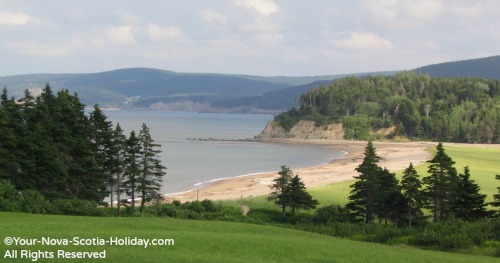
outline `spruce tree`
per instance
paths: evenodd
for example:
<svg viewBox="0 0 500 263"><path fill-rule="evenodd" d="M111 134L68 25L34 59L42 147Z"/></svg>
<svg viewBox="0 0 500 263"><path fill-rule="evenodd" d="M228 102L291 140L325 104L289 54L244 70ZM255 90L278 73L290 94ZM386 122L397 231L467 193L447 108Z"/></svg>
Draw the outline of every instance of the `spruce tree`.
<svg viewBox="0 0 500 263"><path fill-rule="evenodd" d="M428 170L429 176L423 178L423 183L426 187L424 193L427 203L427 207L432 211L434 222L439 222L444 220L449 217L453 217L454 189L455 191L458 179L456 169L452 166L456 163L445 152L443 145L440 142L436 148L437 150L436 155L429 161L430 165Z"/></svg>
<svg viewBox="0 0 500 263"><path fill-rule="evenodd" d="M274 200L276 205L281 206L282 210L282 216L285 217L286 213L286 208L288 204L287 196L284 195L288 187L293 175L291 170L287 166L283 165L278 173L278 177L273 180L274 183L271 186L272 191L267 199L270 201Z"/></svg>
<svg viewBox="0 0 500 263"><path fill-rule="evenodd" d="M121 216L121 197L124 192L125 169L126 169L125 163L125 159L127 154L126 150L127 144L127 139L123 132L121 127L118 122L112 135L111 143L111 147L109 152L109 156L111 160L110 165L111 169L110 170L112 178L112 182L115 184L113 188L117 198L117 208L118 216Z"/></svg>
<svg viewBox="0 0 500 263"><path fill-rule="evenodd" d="M110 197L110 204L112 207L114 203L115 183L113 176L113 170L115 169L113 166L115 156L112 156L113 144L112 139L113 135L112 122L107 120L107 117L97 105L94 105L94 110L90 114L89 118L92 125L92 140L94 144L95 159L105 179L107 191Z"/></svg>
<svg viewBox="0 0 500 263"><path fill-rule="evenodd" d="M365 149L363 162L355 169L360 175L354 177L357 179L351 187L352 189L348 198L350 200L346 206L347 208L355 218L363 218L365 223L372 223L375 217L377 211L376 210L379 179L378 176L381 170L378 164L380 157L376 154L375 149L371 141L369 141Z"/></svg>
<svg viewBox="0 0 500 263"><path fill-rule="evenodd" d="M161 164L160 156L161 150L157 149L161 147L161 145L155 143L146 124L143 124L139 134L138 139L141 149L141 160L140 171L137 185L141 198L141 204L140 211L143 212L145 203L151 201L155 197L159 196L159 192L162 180L166 173L165 171L166 167Z"/></svg>
<svg viewBox="0 0 500 263"><path fill-rule="evenodd" d="M489 204L492 205L492 206L500 208L500 187L497 187L498 193L493 195L493 197L494 201ZM495 177L496 180L500 180L500 174L497 174ZM500 211L497 211L497 216L500 216Z"/></svg>
<svg viewBox="0 0 500 263"><path fill-rule="evenodd" d="M399 203L401 194L395 174L391 172L386 168L380 169L377 175L377 182L375 198L375 210L380 223L383 219L386 225L390 216L393 221L398 221L400 216L401 211Z"/></svg>
<svg viewBox="0 0 500 263"><path fill-rule="evenodd" d="M319 204L317 200L313 199L311 195L307 192L304 184L298 175L295 175L291 180L286 188L282 198L287 204L287 205L292 207L292 215L296 215L295 214L296 209L308 209L315 208Z"/></svg>
<svg viewBox="0 0 500 263"><path fill-rule="evenodd" d="M141 170L140 164L141 160L140 159L142 154L139 140L136 135L135 131L132 131L129 136L126 143L125 169L125 174L124 189L127 195L131 197L131 211L133 215L135 210L135 205L138 182Z"/></svg>
<svg viewBox="0 0 500 263"><path fill-rule="evenodd" d="M402 192L407 201L408 211L408 227L412 228L412 224L415 218L420 218L423 214L421 209L422 205L422 184L419 178L419 176L412 163L410 163L409 167L404 170L401 182L401 186Z"/></svg>
<svg viewBox="0 0 500 263"><path fill-rule="evenodd" d="M460 174L458 183L456 189L455 193L455 197L453 206L455 218L466 220L468 221L475 220L487 217L489 214L486 209L486 205L485 201L486 195L484 194L480 194L480 189L479 185L475 183L475 181L470 179L470 170L467 165L464 169L464 174Z"/></svg>

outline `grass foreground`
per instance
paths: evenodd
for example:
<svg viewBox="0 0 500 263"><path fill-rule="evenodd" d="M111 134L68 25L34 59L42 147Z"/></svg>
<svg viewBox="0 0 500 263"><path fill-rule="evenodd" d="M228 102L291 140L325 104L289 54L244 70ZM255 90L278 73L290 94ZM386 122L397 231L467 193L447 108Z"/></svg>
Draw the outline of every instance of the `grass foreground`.
<svg viewBox="0 0 500 263"><path fill-rule="evenodd" d="M6 213L0 213L0 251L2 262L162 262L455 262L498 262L498 258L423 250L406 247L391 246L347 240L284 228L241 223L185 220L146 217L132 218L103 218ZM64 239L71 240L76 237L81 238L110 240L110 238L173 239L173 245L163 246L144 246L100 244L96 245L45 245L41 244L25 245L6 245L9 237L15 238L43 240L41 238ZM58 258L58 250L69 252L106 252L106 259L76 259ZM53 252L55 258L21 258L21 250L30 250L24 253ZM13 251L18 251L17 258L5 257Z"/></svg>

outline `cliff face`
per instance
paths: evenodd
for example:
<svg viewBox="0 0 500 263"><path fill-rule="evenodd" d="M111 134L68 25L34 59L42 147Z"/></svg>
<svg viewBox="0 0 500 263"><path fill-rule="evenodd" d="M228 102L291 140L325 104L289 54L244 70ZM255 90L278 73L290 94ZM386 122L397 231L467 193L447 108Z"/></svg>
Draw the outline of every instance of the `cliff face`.
<svg viewBox="0 0 500 263"><path fill-rule="evenodd" d="M256 138L266 139L271 138L286 138L309 139L332 139L330 140L343 139L344 137L344 130L341 124L333 124L320 126L316 126L313 121L302 120L297 124L288 132L277 124L273 122L269 122L264 129Z"/></svg>

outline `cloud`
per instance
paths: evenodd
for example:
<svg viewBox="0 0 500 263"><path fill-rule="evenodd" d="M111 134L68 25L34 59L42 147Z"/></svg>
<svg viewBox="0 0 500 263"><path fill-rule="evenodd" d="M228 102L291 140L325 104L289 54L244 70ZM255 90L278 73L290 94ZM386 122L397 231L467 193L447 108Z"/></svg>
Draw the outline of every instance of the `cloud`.
<svg viewBox="0 0 500 263"><path fill-rule="evenodd" d="M347 50L379 50L379 51L391 49L393 45L390 41L384 39L379 36L369 32L342 32L338 34L339 35L332 40L332 42L335 47Z"/></svg>
<svg viewBox="0 0 500 263"><path fill-rule="evenodd" d="M376 22L390 28L406 28L425 27L434 22L434 19L439 18L445 10L444 4L439 0L423 0L419 1L407 0L365 0L361 5L364 11Z"/></svg>
<svg viewBox="0 0 500 263"><path fill-rule="evenodd" d="M205 22L211 23L226 24L227 20L227 16L223 14L210 10L204 10L200 12L200 15Z"/></svg>
<svg viewBox="0 0 500 263"><path fill-rule="evenodd" d="M162 27L159 25L152 23L150 23L146 29L147 33L151 40L156 41L164 41L182 36L184 34L181 30L174 26Z"/></svg>
<svg viewBox="0 0 500 263"><path fill-rule="evenodd" d="M279 8L278 5L271 0L233 0L233 3L239 6L243 6L247 8L252 9L265 16L268 16L278 11Z"/></svg>
<svg viewBox="0 0 500 263"><path fill-rule="evenodd" d="M111 26L107 28L106 27L105 32L104 31L107 40L114 44L123 45L128 45L136 43L135 38L133 32L132 27L128 26Z"/></svg>
<svg viewBox="0 0 500 263"><path fill-rule="evenodd" d="M0 25L8 25L23 26L31 22L40 22L39 20L31 16L24 13L17 12L13 13L5 12L0 11Z"/></svg>

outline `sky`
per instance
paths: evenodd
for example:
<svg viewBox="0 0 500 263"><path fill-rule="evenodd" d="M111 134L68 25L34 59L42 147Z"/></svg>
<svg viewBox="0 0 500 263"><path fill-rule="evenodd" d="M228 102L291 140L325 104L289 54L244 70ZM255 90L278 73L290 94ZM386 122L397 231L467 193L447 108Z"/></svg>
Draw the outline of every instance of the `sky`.
<svg viewBox="0 0 500 263"><path fill-rule="evenodd" d="M183 72L240 74L270 76L311 76L414 69L420 66L450 61L500 55L500 20L498 16L500 1L492 0L312 0L145 0L92 0L78 1L56 0L0 0L0 76L39 73L87 73L134 67L148 67Z"/></svg>

